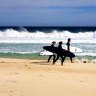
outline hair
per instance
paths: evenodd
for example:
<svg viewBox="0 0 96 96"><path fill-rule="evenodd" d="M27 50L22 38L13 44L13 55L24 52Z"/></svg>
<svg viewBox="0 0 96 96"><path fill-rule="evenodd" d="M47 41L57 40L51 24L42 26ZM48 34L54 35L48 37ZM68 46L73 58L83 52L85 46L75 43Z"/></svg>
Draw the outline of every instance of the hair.
<svg viewBox="0 0 96 96"><path fill-rule="evenodd" d="M62 44L64 42L60 41L59 44Z"/></svg>
<svg viewBox="0 0 96 96"><path fill-rule="evenodd" d="M57 42L54 41L51 43L55 44Z"/></svg>
<svg viewBox="0 0 96 96"><path fill-rule="evenodd" d="M72 40L70 39L72 38L68 38L68 41Z"/></svg>

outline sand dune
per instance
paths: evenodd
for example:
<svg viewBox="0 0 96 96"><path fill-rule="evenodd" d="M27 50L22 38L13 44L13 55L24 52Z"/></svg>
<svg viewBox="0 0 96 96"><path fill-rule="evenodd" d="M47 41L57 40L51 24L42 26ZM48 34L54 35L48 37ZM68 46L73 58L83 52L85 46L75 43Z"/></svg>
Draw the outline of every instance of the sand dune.
<svg viewBox="0 0 96 96"><path fill-rule="evenodd" d="M0 96L96 96L96 64L92 63L73 63L65 62L63 66L60 66L60 61L56 62L56 64L52 66L52 62L48 63L47 64L45 60L34 60L18 59L14 59L0 58Z"/></svg>

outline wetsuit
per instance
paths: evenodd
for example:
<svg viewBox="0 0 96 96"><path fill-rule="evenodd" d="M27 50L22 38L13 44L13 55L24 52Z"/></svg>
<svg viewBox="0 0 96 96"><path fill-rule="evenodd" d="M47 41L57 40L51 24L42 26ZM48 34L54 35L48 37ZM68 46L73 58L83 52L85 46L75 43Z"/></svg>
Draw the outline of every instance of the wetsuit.
<svg viewBox="0 0 96 96"><path fill-rule="evenodd" d="M63 48L62 50L62 45L60 44L59 43L58 48L57 57L53 63L54 65L55 63L59 58L60 56L61 58L61 65L63 65L64 59L62 54Z"/></svg>
<svg viewBox="0 0 96 96"><path fill-rule="evenodd" d="M55 57L56 57L54 53L52 54L54 55L50 55L48 59L48 63L50 60L52 56L53 58L53 63L55 59ZM51 46L53 49L54 45L54 44L52 44Z"/></svg>

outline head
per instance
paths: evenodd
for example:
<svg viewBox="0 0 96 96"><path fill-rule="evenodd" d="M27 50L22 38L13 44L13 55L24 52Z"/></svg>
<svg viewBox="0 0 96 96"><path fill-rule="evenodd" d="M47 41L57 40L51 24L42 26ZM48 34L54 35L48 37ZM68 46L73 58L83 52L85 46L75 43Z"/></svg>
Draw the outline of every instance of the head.
<svg viewBox="0 0 96 96"><path fill-rule="evenodd" d="M62 45L64 43L61 41L60 40L59 45Z"/></svg>
<svg viewBox="0 0 96 96"><path fill-rule="evenodd" d="M53 40L52 44L56 44L55 40L54 42Z"/></svg>
<svg viewBox="0 0 96 96"><path fill-rule="evenodd" d="M71 40L71 38L68 38L68 42L72 41Z"/></svg>

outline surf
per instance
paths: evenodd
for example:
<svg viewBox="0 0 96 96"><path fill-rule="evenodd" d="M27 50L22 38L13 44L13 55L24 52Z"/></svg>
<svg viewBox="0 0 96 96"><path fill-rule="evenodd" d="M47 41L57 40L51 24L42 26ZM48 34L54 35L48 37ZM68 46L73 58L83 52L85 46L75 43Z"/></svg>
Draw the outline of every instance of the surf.
<svg viewBox="0 0 96 96"><path fill-rule="evenodd" d="M22 30L15 30L11 28L12 29L0 30L0 43L50 43L55 40L56 42L63 41L65 44L67 39L67 38L71 38L72 39L72 43L96 43L96 42L92 42L96 40L96 31L93 31L87 32L88 31L84 32L80 32L80 31L76 33L71 32L67 30L59 31L61 30L53 30L50 32L46 32L46 30L40 31L39 30L33 31L32 30L28 31L27 29L23 29L22 27Z"/></svg>

